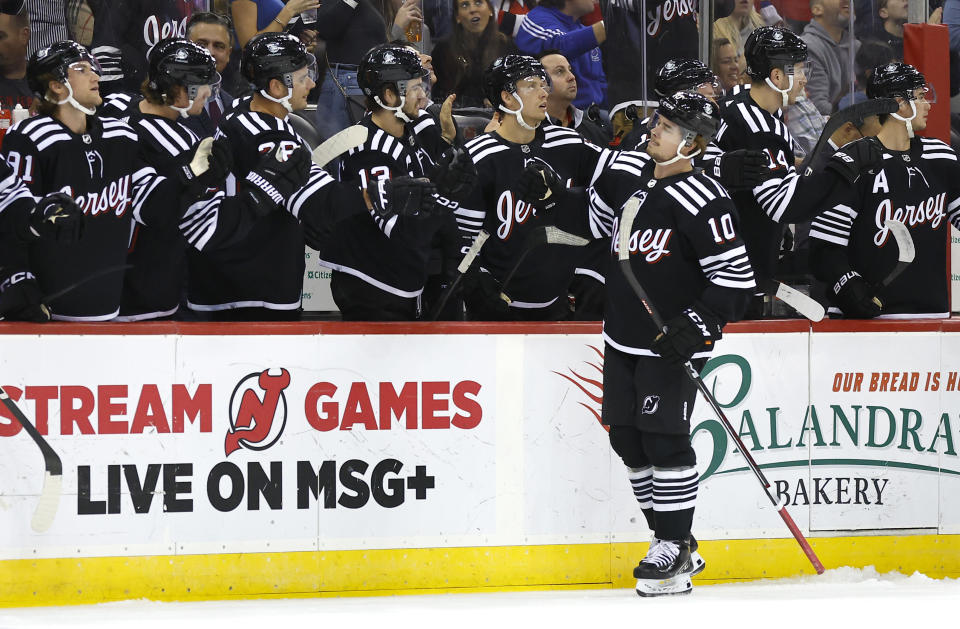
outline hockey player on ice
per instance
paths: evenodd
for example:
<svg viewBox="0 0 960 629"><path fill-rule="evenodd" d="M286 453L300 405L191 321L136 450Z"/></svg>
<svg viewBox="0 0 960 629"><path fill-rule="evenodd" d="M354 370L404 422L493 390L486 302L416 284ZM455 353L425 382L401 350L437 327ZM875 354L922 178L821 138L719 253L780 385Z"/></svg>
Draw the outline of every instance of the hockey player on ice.
<svg viewBox="0 0 960 629"><path fill-rule="evenodd" d="M176 178L164 178L140 158L137 134L122 120L95 117L95 108L101 104L97 61L76 42L63 41L35 52L28 64L28 81L38 96L39 115L19 122L7 132L3 142L3 156L35 196L60 191L76 200L85 214L83 239L67 242L45 239L29 242L7 242L3 248L3 267L27 269L36 275L40 290L33 297L75 287L51 303L52 318L73 321L100 321L113 319L119 313L124 264L133 223L158 226L176 220L196 190L220 184L222 171L211 164L211 154L196 149Z"/></svg>
<svg viewBox="0 0 960 629"><path fill-rule="evenodd" d="M826 208L811 224L811 265L817 278L827 283L827 295L844 316L853 318L925 316L949 317L946 254L949 236L948 223L960 228L960 165L956 152L941 140L914 136L925 128L931 105L925 77L909 64L895 62L876 67L865 88L869 98L894 98L900 105L898 112L880 115L881 128L875 138L864 138L846 145L830 160L839 169L846 169L848 182L833 187ZM891 218L905 223L915 243L916 256L912 263L886 287L881 284L898 260L897 244L884 224ZM864 161L865 147L880 151L881 159Z"/></svg>
<svg viewBox="0 0 960 629"><path fill-rule="evenodd" d="M698 486L695 453L690 443L690 420L697 390L682 366L689 359L699 371L726 323L741 318L756 283L739 230L737 211L725 188L690 163L705 148L721 124L716 105L698 93L682 92L660 101L646 154L623 152L603 168L590 190L590 227L595 237L609 239L609 268L603 329L605 343L602 422L609 426L610 445L623 461L637 500L654 535L645 557L634 571L637 593L644 597L691 592L691 576L705 568L691 530ZM666 333L658 329L617 265L619 229L629 229L630 267L666 322ZM632 196L642 203L634 225L619 225L623 203Z"/></svg>

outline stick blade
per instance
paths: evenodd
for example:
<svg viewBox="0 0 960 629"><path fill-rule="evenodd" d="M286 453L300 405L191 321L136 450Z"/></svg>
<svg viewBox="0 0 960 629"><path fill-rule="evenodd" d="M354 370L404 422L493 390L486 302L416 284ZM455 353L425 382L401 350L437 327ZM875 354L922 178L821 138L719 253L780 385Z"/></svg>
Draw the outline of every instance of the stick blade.
<svg viewBox="0 0 960 629"><path fill-rule="evenodd" d="M311 155L313 163L321 167L325 166L336 157L352 149L363 145L368 136L368 129L361 125L352 125L334 135L315 148Z"/></svg>
<svg viewBox="0 0 960 629"><path fill-rule="evenodd" d="M760 283L760 287L763 292L774 296L788 305L805 318L814 322L820 322L825 316L826 312L822 304L800 291L790 286L775 280Z"/></svg>
<svg viewBox="0 0 960 629"><path fill-rule="evenodd" d="M52 474L48 471L45 471L43 485L37 506L31 520L31 528L37 532L44 532L50 528L55 517L59 502L62 490L62 475L58 474Z"/></svg>

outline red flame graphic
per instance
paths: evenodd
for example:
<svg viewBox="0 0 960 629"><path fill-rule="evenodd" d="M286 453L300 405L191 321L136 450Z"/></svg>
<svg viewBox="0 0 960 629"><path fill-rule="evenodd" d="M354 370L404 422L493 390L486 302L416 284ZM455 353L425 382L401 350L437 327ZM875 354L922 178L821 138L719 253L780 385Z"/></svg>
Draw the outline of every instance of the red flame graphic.
<svg viewBox="0 0 960 629"><path fill-rule="evenodd" d="M588 410L602 426L601 413L603 397L603 388L602 379L604 355L602 351L596 347L588 345L588 347L596 353L599 358L599 364L595 362L584 361L586 366L596 371L600 376L589 377L570 368L568 370L572 377L564 373L552 371L557 375L569 381L582 391L593 404L589 404L582 401L578 403ZM605 430L609 430L608 426L603 426ZM588 372L590 376L593 376L592 372Z"/></svg>

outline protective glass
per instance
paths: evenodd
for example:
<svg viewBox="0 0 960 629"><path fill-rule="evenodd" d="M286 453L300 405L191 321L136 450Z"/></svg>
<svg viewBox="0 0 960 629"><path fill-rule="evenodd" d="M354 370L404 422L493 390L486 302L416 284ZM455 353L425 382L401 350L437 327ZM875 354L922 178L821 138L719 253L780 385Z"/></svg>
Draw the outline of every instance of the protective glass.
<svg viewBox="0 0 960 629"><path fill-rule="evenodd" d="M929 104L933 104L937 102L937 93L934 85L928 82L924 87L914 90L914 95L913 100L925 102Z"/></svg>

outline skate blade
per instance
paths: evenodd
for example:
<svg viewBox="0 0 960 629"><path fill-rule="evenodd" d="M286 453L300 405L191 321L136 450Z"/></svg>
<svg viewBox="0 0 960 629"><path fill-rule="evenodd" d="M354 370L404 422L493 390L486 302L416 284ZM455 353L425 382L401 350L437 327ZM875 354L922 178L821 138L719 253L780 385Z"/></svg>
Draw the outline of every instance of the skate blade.
<svg viewBox="0 0 960 629"><path fill-rule="evenodd" d="M658 580L652 579L638 579L635 590L640 597L651 597L671 595L689 594L692 590L692 583L690 579L690 575L682 574L669 579Z"/></svg>
<svg viewBox="0 0 960 629"><path fill-rule="evenodd" d="M691 553L690 562L692 569L689 574L693 576L700 574L705 568L705 560L700 556L698 552L695 551Z"/></svg>

